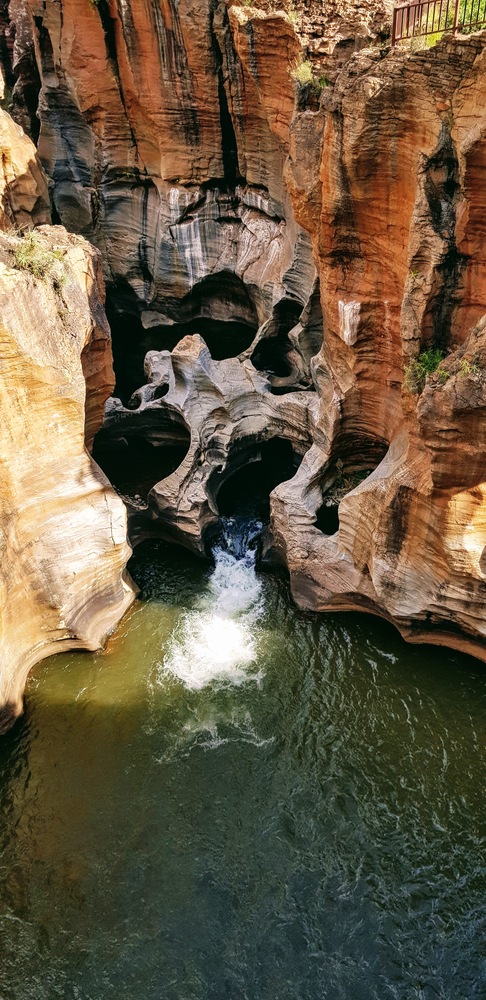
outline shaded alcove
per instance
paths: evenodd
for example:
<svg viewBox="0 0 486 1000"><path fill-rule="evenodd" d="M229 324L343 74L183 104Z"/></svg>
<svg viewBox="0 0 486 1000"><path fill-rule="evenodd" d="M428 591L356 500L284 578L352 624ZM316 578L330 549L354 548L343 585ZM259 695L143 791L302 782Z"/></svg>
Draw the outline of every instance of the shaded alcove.
<svg viewBox="0 0 486 1000"><path fill-rule="evenodd" d="M361 435L349 436L341 440L339 451L327 467L322 476L321 482L322 502L316 512L315 526L325 535L334 535L339 529L339 506L344 497L354 489L374 471L383 459L388 449L388 443L379 438L365 438Z"/></svg>
<svg viewBox="0 0 486 1000"><path fill-rule="evenodd" d="M149 420L135 430L128 429L124 431L115 426L112 431L104 429L100 432L94 442L93 457L119 494L130 501L145 502L148 494L154 485L173 473L179 466L187 454L190 442L190 432L178 414L168 414L163 411L151 412Z"/></svg>
<svg viewBox="0 0 486 1000"><path fill-rule="evenodd" d="M137 301L128 286L121 289L113 287L109 290L107 300L107 313L112 332L114 364L116 376L115 394L126 404L133 393L145 383L144 360L148 351L171 351L187 335L198 334L205 340L213 360L222 360L235 357L250 347L259 325L258 313L249 289L238 276L228 271L223 271L200 280L181 300L172 299L157 304L152 313L147 309L142 320ZM164 323L157 322L164 315Z"/></svg>
<svg viewBox="0 0 486 1000"><path fill-rule="evenodd" d="M251 356L251 361L255 368L270 377L285 378L292 374L293 367L289 357L293 347L290 341L288 334L296 325L302 312L302 304L296 299L285 298L276 303L274 308L271 321L269 321L265 336L257 344Z"/></svg>
<svg viewBox="0 0 486 1000"><path fill-rule="evenodd" d="M296 454L289 439L273 437L263 443L252 438L246 438L234 445L226 468L223 472L214 474L210 479L209 488L221 516L256 516L263 521L268 521L270 510L269 495L278 484L293 478L303 456Z"/></svg>
<svg viewBox="0 0 486 1000"><path fill-rule="evenodd" d="M316 512L316 519L315 526L324 534L329 536L335 534L339 529L339 520L338 503L332 504L326 504L324 501Z"/></svg>

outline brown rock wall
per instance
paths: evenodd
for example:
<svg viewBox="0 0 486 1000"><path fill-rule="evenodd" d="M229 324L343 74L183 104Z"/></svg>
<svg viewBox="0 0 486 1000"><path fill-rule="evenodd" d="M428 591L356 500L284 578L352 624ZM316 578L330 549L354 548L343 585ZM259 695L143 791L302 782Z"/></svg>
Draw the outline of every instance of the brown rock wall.
<svg viewBox="0 0 486 1000"><path fill-rule="evenodd" d="M46 5L37 0L12 0L18 63L34 50L41 82L39 151L52 181L55 212L68 227L88 234L103 252L120 360L134 377L110 406L105 431L120 418L132 432L174 404L202 442L179 474L153 488L151 513L201 551L204 526L218 515L208 485L213 471L228 472L231 451L221 445L233 433L264 435L254 408L275 414L290 440L294 409L309 446L296 475L272 493L273 550L288 563L295 600L308 608L365 608L394 621L406 636L468 648L484 658L484 480L482 451L485 369L482 317L486 314L484 230L485 96L484 36L448 39L420 52L367 50L350 59L331 87L295 89L289 71L303 54L298 46L310 5L296 4L296 13L219 3L163 0L140 4L115 0L68 0ZM226 313L256 333L249 348L210 361L206 422L181 401L176 383L162 403L162 383L145 382L143 359L150 349L163 359L173 328L180 331L183 347L171 343L174 381L182 364L186 385L209 363L200 340L182 341L198 321L224 319ZM354 47L362 29L379 32L372 10L338 40L339 3L332 6L333 32L315 48L316 62L342 40ZM440 371L411 392L410 366L428 348L445 354ZM334 490L340 529L326 533L326 505ZM246 373L258 367L254 388L245 395ZM231 414L231 391L238 399L238 432Z"/></svg>
<svg viewBox="0 0 486 1000"><path fill-rule="evenodd" d="M314 608L365 608L390 619L411 640L450 644L486 659L484 609L486 599L483 435L484 391L486 375L483 340L486 306L483 227L484 96L484 40L482 35L443 41L433 50L412 55L397 52L384 60L375 52L354 59L322 102L322 213L311 229L318 265L325 333L322 351L314 363L321 399L322 449L293 482L277 488L274 504L274 524L290 568L293 593L301 605ZM318 505L336 480L336 459L365 478L339 502L339 531L328 535L319 529ZM410 362L425 348L440 348L447 357L416 395L406 388ZM298 220L308 224L313 215L302 201L304 186L299 179L296 202ZM373 472L380 455L372 446L379 440L386 453Z"/></svg>

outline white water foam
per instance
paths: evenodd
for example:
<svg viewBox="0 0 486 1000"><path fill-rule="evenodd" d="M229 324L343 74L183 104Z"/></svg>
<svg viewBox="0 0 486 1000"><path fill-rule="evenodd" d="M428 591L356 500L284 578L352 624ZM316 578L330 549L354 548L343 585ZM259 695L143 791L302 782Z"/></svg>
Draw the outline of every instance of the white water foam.
<svg viewBox="0 0 486 1000"><path fill-rule="evenodd" d="M261 674L255 669L250 669L257 659L256 636L258 619L261 612L261 584L255 572L256 550L251 546L260 525L242 525L231 519L224 523L223 541L214 549L215 567L208 584L208 589L196 608L183 614L169 642L162 666L162 674L174 676L190 689L199 690L211 684L240 686L250 680L259 681Z"/></svg>

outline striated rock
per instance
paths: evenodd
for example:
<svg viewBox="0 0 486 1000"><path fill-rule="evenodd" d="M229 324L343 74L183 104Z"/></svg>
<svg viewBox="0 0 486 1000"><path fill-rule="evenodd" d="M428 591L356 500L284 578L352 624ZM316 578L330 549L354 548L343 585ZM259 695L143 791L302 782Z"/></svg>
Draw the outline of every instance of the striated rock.
<svg viewBox="0 0 486 1000"><path fill-rule="evenodd" d="M129 553L126 538L126 514L122 504L85 450L85 419L88 438L98 429L104 402L113 385L109 331L102 304L98 254L80 238L66 234L61 227L43 227L31 237L0 236L0 389L2 416L0 431L0 545L2 550L0 580L0 731L8 727L21 710L23 689L30 667L48 654L72 647L97 649L133 599L133 588L123 572Z"/></svg>
<svg viewBox="0 0 486 1000"><path fill-rule="evenodd" d="M168 346L166 327L200 318L199 302L206 289L198 283L222 274L222 303L228 302L224 275L235 275L247 288L253 311L252 330L270 318L276 302L291 295L304 303L315 276L308 239L295 224L283 177L294 105L294 84L288 70L302 54L295 28L283 12L270 13L203 0L141 4L68 0L47 6L35 0L11 0L10 11L16 34L14 62L19 76L16 87L23 87L24 65L34 52L40 81L39 110L41 125L38 146L41 160L51 180L55 214L69 230L85 234L103 251L116 362L141 373L145 352ZM121 390L127 397L137 387L133 380Z"/></svg>
<svg viewBox="0 0 486 1000"><path fill-rule="evenodd" d="M204 554L207 529L217 524L219 516L218 493L227 479L237 468L261 459L262 444L276 438L291 443L295 453L295 465L311 444L313 420L316 416L317 402L315 394L305 391L295 391L291 396L271 395L267 378L256 370L248 359L213 361L203 338L195 335L185 337L171 352L149 352L145 364L148 383L135 394L126 409L118 399L108 405L103 431L99 435L98 446L111 448L142 439L150 441L157 447L179 443L181 426L187 429L187 454L172 475L153 485L147 499L147 506L139 504L132 525L132 538L136 541L152 532L179 542L200 554Z"/></svg>
<svg viewBox="0 0 486 1000"><path fill-rule="evenodd" d="M294 597L304 608L364 608L393 621L407 638L448 643L485 658L482 500L483 320L486 310L484 218L485 52L483 34L445 39L437 46L414 53L372 48L349 57L367 39L385 36L389 12L381 3L345 7L337 0L324 11L311 0L275 12L265 0L257 6L190 0L150 2L11 0L17 95L39 81L39 154L52 183L55 217L92 240L103 251L118 384L95 448L115 455L140 478L115 485L129 498L133 539L154 531L201 552L218 515L224 482L239 466L259 460L268 441L284 438L303 459L272 492L269 550L288 565ZM308 54L334 85L293 83L291 69ZM410 374L422 351L444 355L439 373L414 384Z"/></svg>
<svg viewBox="0 0 486 1000"><path fill-rule="evenodd" d="M282 0L277 6L273 0L257 0L256 5L250 4L252 17L258 16L259 10L266 13L275 13L276 5L281 13L286 15L296 30L303 50L312 64L314 75L317 79L323 76L329 81L334 81L342 68L355 52L372 45L381 45L390 38L393 4L388 0L329 0L324 4L319 0Z"/></svg>
<svg viewBox="0 0 486 1000"><path fill-rule="evenodd" d="M314 192L296 170L290 179L298 219L311 226L320 282L325 337L321 353L312 363L321 404L318 422L326 448L312 448L293 482L277 487L273 507L275 538L290 569L293 594L303 607L370 610L391 620L409 640L449 644L486 659L484 611L485 600L482 435L484 404L484 315L486 311L486 278L481 230L486 214L478 172L485 151L484 87L486 80L484 38L480 36L444 41L433 50L413 55L396 53L384 61L376 52L354 59L324 102L321 219L312 214ZM421 351L434 348L447 357L420 395L407 390L407 373Z"/></svg>
<svg viewBox="0 0 486 1000"><path fill-rule="evenodd" d="M2 152L0 178L0 230L9 230L12 226L20 228L47 223L51 221L47 181L38 160L35 147L32 142L6 112L0 109L0 147Z"/></svg>

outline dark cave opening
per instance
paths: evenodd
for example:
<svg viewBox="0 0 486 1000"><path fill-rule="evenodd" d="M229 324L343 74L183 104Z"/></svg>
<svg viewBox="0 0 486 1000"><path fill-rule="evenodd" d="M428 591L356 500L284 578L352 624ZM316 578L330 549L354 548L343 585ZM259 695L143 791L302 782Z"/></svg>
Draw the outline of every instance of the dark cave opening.
<svg viewBox="0 0 486 1000"><path fill-rule="evenodd" d="M268 325L268 333L257 344L251 358L254 367L270 377L285 378L292 374L292 365L288 357L293 347L288 336L289 331L295 327L302 312L302 304L296 299L284 298L275 305L272 317Z"/></svg>
<svg viewBox="0 0 486 1000"><path fill-rule="evenodd" d="M171 475L179 466L188 452L190 441L190 433L184 422L176 412L152 411L137 429L103 428L94 440L93 457L119 494L126 499L136 503L145 503L148 493L157 483Z"/></svg>
<svg viewBox="0 0 486 1000"><path fill-rule="evenodd" d="M277 485L292 478L300 464L301 456L295 453L291 443L288 439L273 437L266 441L261 442L248 438L236 443L230 455L227 468L221 473L215 473L210 481L210 489L213 494L220 516L258 517L262 522L268 521L270 512L269 495Z"/></svg>
<svg viewBox="0 0 486 1000"><path fill-rule="evenodd" d="M187 323L178 323L171 326L160 326L144 329L139 319L135 317L119 317L114 321L110 314L109 319L113 334L113 352L116 383L114 394L126 405L135 391L147 382L143 366L146 354L152 350L160 351L164 350L171 351L185 336L198 333L207 345L213 360L222 360L235 357L248 348L254 339L255 329L244 323L220 321L205 318L193 320Z"/></svg>
<svg viewBox="0 0 486 1000"><path fill-rule="evenodd" d="M258 314L249 289L238 276L228 271L222 271L208 276L198 282L181 300L164 303L168 322L163 324L157 323L157 311L153 315L154 325L144 326L137 309L134 295L128 287L121 288L113 287L108 292L106 311L112 332L112 343L116 381L115 394L126 405L134 392L146 383L144 360L148 351L171 351L186 335L199 334L207 345L213 360L218 361L236 357L251 346L259 325Z"/></svg>
<svg viewBox="0 0 486 1000"><path fill-rule="evenodd" d="M281 336L274 336L262 339L258 344L251 358L253 364L256 369L270 376L286 377L291 374L292 368L288 359L288 355L291 349L291 345L286 334Z"/></svg>
<svg viewBox="0 0 486 1000"><path fill-rule="evenodd" d="M323 534L331 536L339 530L339 503L332 504L323 502L316 513L316 520L315 525Z"/></svg>
<svg viewBox="0 0 486 1000"><path fill-rule="evenodd" d="M388 443L378 438L365 438L361 435L350 435L348 439L341 441L338 453L329 464L322 476L321 484L322 502L316 512L315 526L324 534L330 536L335 534L339 529L339 506L344 497L354 489L374 471L383 459L388 449Z"/></svg>

